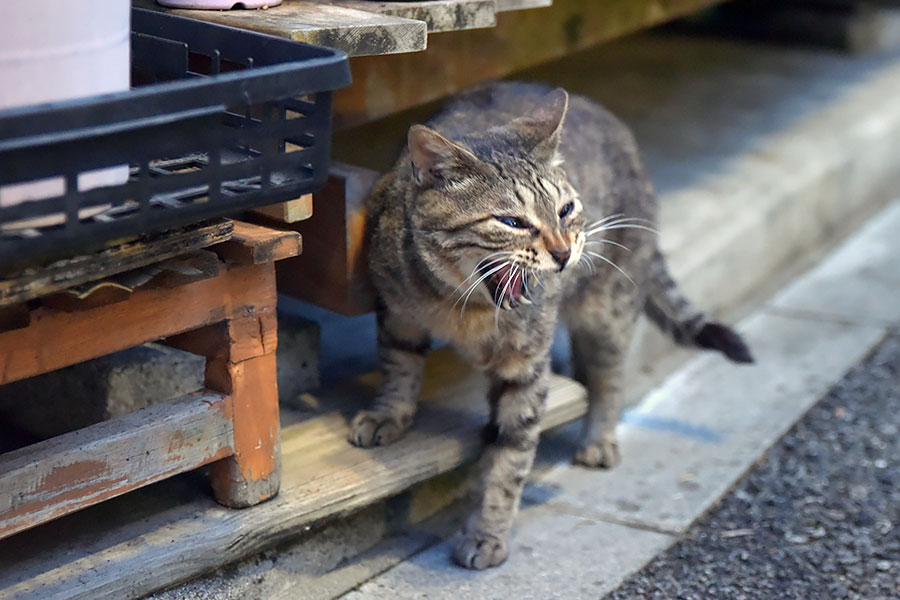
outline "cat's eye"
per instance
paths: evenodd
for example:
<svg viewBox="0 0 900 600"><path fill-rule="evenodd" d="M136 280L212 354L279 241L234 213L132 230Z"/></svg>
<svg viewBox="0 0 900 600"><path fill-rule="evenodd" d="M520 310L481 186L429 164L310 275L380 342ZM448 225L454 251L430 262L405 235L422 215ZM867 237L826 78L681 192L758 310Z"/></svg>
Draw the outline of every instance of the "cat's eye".
<svg viewBox="0 0 900 600"><path fill-rule="evenodd" d="M571 213L574 207L574 202L571 201L566 204L560 209L559 214L560 220L566 216Z"/></svg>
<svg viewBox="0 0 900 600"><path fill-rule="evenodd" d="M497 216L496 219L500 222L507 226L514 228L521 229L527 229L531 227L524 220L514 217Z"/></svg>

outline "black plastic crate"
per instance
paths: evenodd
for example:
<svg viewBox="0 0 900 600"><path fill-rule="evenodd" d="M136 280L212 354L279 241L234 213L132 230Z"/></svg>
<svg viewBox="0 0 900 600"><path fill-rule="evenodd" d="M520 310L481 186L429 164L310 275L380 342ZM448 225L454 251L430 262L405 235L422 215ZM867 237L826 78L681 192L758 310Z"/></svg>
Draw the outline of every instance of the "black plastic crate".
<svg viewBox="0 0 900 600"><path fill-rule="evenodd" d="M132 9L132 90L89 98L0 111L0 186L61 175L66 182L64 195L0 209L0 273L15 265L96 249L111 240L170 228L295 198L320 188L326 181L331 137L332 91L350 83L349 65L343 52L141 9ZM78 173L123 164L129 165L130 176L124 185L78 191ZM54 215L61 224L15 230L9 224Z"/></svg>

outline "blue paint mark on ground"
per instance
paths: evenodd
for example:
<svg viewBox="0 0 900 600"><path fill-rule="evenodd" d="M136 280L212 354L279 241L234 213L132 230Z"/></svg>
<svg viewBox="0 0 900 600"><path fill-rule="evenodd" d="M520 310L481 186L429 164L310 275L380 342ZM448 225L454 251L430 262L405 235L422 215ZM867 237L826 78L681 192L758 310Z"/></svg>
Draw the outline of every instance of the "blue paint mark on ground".
<svg viewBox="0 0 900 600"><path fill-rule="evenodd" d="M623 422L639 427L672 433L708 443L721 443L724 438L719 432L706 426L691 423L677 419L632 411L627 411L623 416Z"/></svg>

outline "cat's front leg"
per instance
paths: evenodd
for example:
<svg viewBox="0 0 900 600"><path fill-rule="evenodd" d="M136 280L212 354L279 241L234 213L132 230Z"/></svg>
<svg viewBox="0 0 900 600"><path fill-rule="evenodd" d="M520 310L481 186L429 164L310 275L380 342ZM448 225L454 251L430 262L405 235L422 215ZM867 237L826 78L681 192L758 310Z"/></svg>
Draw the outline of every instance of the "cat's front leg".
<svg viewBox="0 0 900 600"><path fill-rule="evenodd" d="M549 387L549 360L545 358L539 362L520 369L513 377L494 374L489 397L491 408L491 422L488 428L487 443L482 459L482 479L476 508L469 518L456 547L454 557L459 564L467 568L482 569L496 566L505 561L508 555L509 536L517 511L526 478L531 469L540 436L540 423Z"/></svg>
<svg viewBox="0 0 900 600"><path fill-rule="evenodd" d="M412 423L420 391L425 358L431 344L429 334L414 323L385 308L377 310L378 349L382 381L381 389L371 409L360 411L351 423L349 441L356 446L367 447L388 445L403 436Z"/></svg>

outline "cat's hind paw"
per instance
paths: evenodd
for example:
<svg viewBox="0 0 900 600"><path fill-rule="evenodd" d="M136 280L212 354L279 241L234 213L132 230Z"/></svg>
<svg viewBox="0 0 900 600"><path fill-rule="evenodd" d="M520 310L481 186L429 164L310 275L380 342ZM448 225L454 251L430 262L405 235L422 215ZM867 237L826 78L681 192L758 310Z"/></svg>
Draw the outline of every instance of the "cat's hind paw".
<svg viewBox="0 0 900 600"><path fill-rule="evenodd" d="M500 565L507 559L509 551L507 541L491 535L479 533L463 533L454 550L454 560L461 566L469 569L482 570Z"/></svg>
<svg viewBox="0 0 900 600"><path fill-rule="evenodd" d="M580 447L574 456L573 463L592 468L611 468L616 466L620 462L621 458L617 443L613 440L601 440L587 443Z"/></svg>
<svg viewBox="0 0 900 600"><path fill-rule="evenodd" d="M409 423L405 423L399 418L393 415L370 411L360 411L351 423L349 439L350 443L356 446L365 448L388 445L401 438L409 427Z"/></svg>

